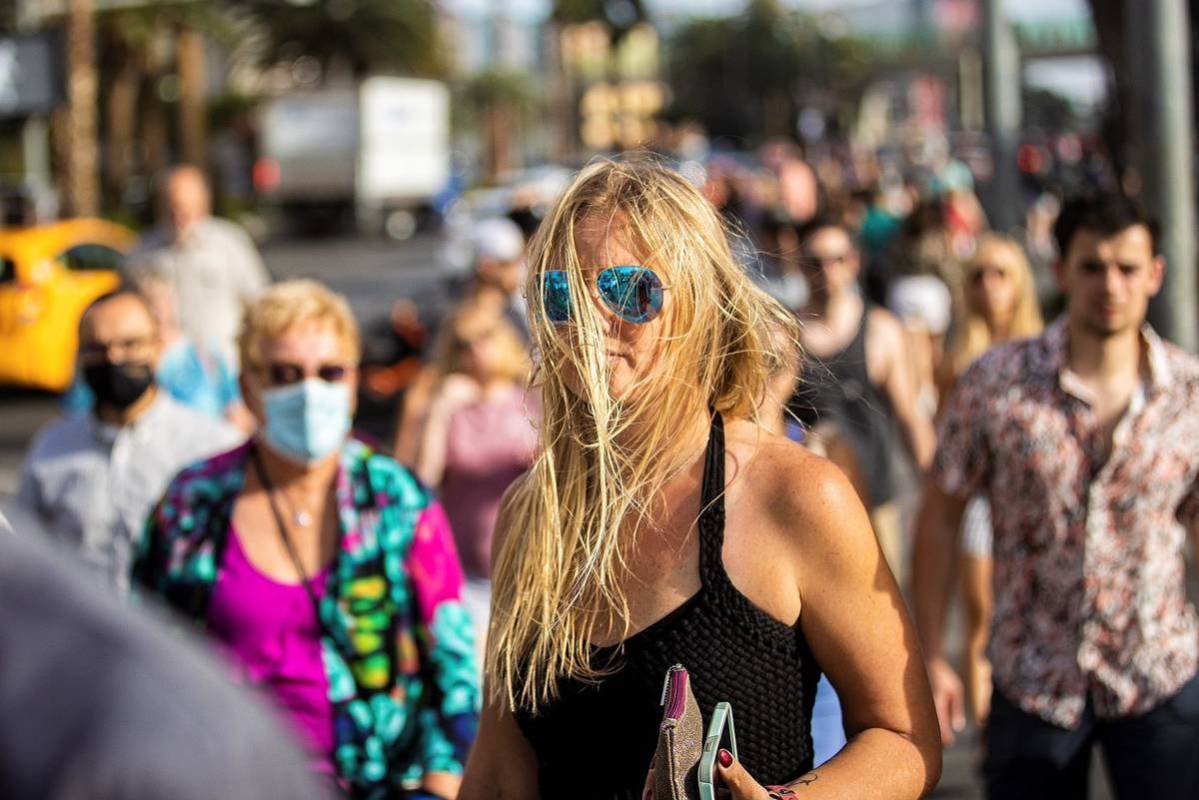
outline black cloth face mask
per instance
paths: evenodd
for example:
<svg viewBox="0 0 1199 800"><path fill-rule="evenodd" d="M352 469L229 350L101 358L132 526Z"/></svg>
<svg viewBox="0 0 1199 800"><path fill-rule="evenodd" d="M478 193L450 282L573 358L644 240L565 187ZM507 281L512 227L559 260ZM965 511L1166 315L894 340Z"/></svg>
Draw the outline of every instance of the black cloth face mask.
<svg viewBox="0 0 1199 800"><path fill-rule="evenodd" d="M81 372L85 382L96 396L97 405L123 411L140 399L155 381L153 366L142 362L119 362L103 361L85 366Z"/></svg>

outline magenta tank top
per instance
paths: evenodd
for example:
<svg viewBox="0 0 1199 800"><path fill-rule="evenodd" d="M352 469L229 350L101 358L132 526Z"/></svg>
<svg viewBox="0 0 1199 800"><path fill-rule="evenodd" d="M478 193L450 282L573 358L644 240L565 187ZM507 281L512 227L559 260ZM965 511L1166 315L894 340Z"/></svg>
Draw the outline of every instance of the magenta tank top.
<svg viewBox="0 0 1199 800"><path fill-rule="evenodd" d="M333 710L328 698L328 684L322 658L321 632L311 600L302 585L280 583L261 573L249 560L231 526L221 567L211 596L208 617L208 633L221 643L231 656L241 681L263 689L284 712L299 740L310 750L314 772L335 775L333 766L334 734ZM318 597L324 593L325 569L313 576L312 585Z"/></svg>
<svg viewBox="0 0 1199 800"><path fill-rule="evenodd" d="M502 497L508 486L531 465L538 445L536 429L530 419L539 416L536 400L517 388L497 398L464 406L452 413L448 427L445 469L439 492L466 575L472 578L487 578L490 573L491 540Z"/></svg>

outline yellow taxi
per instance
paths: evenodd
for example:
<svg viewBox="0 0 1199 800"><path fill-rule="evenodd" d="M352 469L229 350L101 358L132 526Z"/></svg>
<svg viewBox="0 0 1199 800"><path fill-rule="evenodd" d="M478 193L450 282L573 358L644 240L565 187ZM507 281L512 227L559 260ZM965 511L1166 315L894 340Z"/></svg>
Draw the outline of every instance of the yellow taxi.
<svg viewBox="0 0 1199 800"><path fill-rule="evenodd" d="M63 392L73 380L78 342L78 325L83 311L96 298L118 287L123 260L136 241L135 233L125 227L99 219L76 219L24 228L0 229L0 385L15 385Z"/></svg>

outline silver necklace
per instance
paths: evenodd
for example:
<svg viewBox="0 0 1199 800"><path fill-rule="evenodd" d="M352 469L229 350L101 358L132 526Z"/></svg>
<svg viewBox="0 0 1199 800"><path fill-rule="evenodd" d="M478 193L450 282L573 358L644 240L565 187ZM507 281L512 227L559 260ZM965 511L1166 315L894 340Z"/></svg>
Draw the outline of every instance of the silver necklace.
<svg viewBox="0 0 1199 800"><path fill-rule="evenodd" d="M305 528L309 527L313 523L313 518L311 513L305 509L297 507L281 488L278 493L281 494L291 513L293 521L297 526Z"/></svg>
<svg viewBox="0 0 1199 800"><path fill-rule="evenodd" d="M283 499L291 516L293 523L299 527L306 528L310 526L313 522L313 515L307 510L296 506L284 489L275 487L268 479L264 481L265 487L268 493L280 495ZM261 470L261 477L265 477L265 470Z"/></svg>

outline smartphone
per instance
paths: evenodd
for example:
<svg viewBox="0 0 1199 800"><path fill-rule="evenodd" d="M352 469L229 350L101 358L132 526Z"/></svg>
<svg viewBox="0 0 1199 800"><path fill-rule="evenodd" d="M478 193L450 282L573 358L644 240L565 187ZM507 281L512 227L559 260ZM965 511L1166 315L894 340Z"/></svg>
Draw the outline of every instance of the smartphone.
<svg viewBox="0 0 1199 800"><path fill-rule="evenodd" d="M699 800L718 800L715 772L717 754L722 749L728 749L736 759L738 755L731 705L727 702L721 702L716 705L704 738L698 772ZM726 797L728 792L722 792Z"/></svg>

